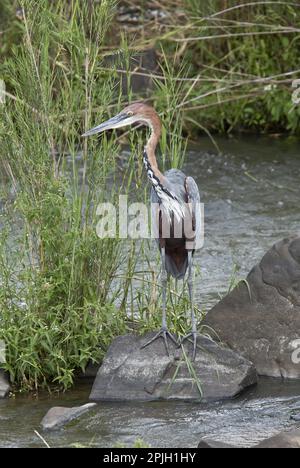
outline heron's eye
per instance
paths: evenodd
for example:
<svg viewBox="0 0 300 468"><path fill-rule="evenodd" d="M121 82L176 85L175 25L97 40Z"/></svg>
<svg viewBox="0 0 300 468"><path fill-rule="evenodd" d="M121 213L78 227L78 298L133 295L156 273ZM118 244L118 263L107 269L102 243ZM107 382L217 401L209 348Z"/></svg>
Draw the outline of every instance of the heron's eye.
<svg viewBox="0 0 300 468"><path fill-rule="evenodd" d="M133 112L132 111L128 111L127 114L129 116L133 116Z"/></svg>

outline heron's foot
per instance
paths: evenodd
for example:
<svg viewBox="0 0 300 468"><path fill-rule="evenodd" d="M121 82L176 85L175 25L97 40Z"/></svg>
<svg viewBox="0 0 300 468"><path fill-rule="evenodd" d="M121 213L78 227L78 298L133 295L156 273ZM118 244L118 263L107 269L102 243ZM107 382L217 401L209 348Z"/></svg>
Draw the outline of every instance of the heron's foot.
<svg viewBox="0 0 300 468"><path fill-rule="evenodd" d="M182 338L180 342L180 346L182 346L183 345L185 341L189 340L190 338L192 339L193 347L193 352L192 361L195 361L196 357L197 349L197 335L198 337L197 331L191 331L190 333Z"/></svg>
<svg viewBox="0 0 300 468"><path fill-rule="evenodd" d="M142 346L142 350L143 349L150 345L158 339L161 338L163 338L167 354L170 356L170 354L168 342L168 338L171 340L176 347L177 348L178 347L178 343L174 336L169 332L167 328L162 328L153 338L144 345Z"/></svg>

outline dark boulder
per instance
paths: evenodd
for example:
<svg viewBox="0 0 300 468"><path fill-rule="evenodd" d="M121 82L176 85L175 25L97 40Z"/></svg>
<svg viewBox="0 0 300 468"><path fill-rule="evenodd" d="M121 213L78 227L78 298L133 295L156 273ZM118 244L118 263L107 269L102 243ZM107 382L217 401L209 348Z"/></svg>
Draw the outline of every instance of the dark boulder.
<svg viewBox="0 0 300 468"><path fill-rule="evenodd" d="M223 348L205 336L200 336L198 340L198 349L196 361L192 363L185 357L192 354L192 344L188 343L185 348L185 355L170 342L170 358L166 353L163 340L159 339L144 349L140 348L154 336L154 332L142 337L132 334L119 337L112 343L97 376L90 396L91 400L145 401L154 400L200 400L202 391L203 400L216 400L232 398L240 393L246 388L257 382L256 370L251 363L230 350Z"/></svg>
<svg viewBox="0 0 300 468"><path fill-rule="evenodd" d="M0 398L4 398L9 394L10 390L10 386L9 381L7 375L4 371L0 369Z"/></svg>
<svg viewBox="0 0 300 468"><path fill-rule="evenodd" d="M267 376L300 379L300 237L296 236L282 241L275 245L264 257L259 265L255 266L249 275L246 282L242 282L207 314L204 323L214 330L218 337L231 348L253 362L259 374Z"/></svg>
<svg viewBox="0 0 300 468"><path fill-rule="evenodd" d="M128 97L128 88L132 92L139 95L142 98L146 98L153 87L154 81L153 75L159 74L159 70L156 51L152 48L148 49L132 55L129 59L121 54L116 57L114 56L108 56L105 60L105 66L108 68L116 67L118 71L119 79L121 82L123 95ZM128 75L130 75L130 84L128 80Z"/></svg>

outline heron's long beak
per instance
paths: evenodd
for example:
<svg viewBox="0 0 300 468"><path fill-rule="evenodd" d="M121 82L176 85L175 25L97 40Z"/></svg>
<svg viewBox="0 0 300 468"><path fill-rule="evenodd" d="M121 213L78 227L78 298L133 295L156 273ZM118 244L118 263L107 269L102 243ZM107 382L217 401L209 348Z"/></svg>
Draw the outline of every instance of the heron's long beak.
<svg viewBox="0 0 300 468"><path fill-rule="evenodd" d="M123 127L132 123L132 117L129 116L125 113L119 113L119 114L103 123L91 129L82 135L82 137L86 137L100 133L104 131Z"/></svg>

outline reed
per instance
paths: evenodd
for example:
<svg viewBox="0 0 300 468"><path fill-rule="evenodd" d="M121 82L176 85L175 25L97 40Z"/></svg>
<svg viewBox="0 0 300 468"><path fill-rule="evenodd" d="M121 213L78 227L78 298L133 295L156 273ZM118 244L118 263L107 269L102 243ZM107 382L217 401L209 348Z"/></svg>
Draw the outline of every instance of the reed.
<svg viewBox="0 0 300 468"><path fill-rule="evenodd" d="M91 108L95 103L100 109L96 119L102 119L110 103L115 101L114 74L106 75L99 68L102 62L100 50L114 10L114 1L103 2L91 10L85 2L75 1L68 5L64 2L34 2L26 0L22 4L23 9L24 35L22 44L5 66L8 87L12 90L16 100L8 100L1 110L1 163L10 182L7 187L11 195L2 208L3 226L1 237L1 251L0 336L7 344L7 368L13 382L29 389L51 384L66 388L72 384L76 370L85 368L89 361L99 361L113 337L126 331L125 314L114 306L114 299L122 289L122 284L112 295L111 286L116 270L129 259L122 253L120 238L99 241L95 228L97 222L96 207L109 194L112 201L119 195L117 186L109 187L108 182L115 170L119 146L116 139L85 143L79 154L79 135L94 123ZM78 109L84 109L84 115L78 114Z"/></svg>
<svg viewBox="0 0 300 468"><path fill-rule="evenodd" d="M124 99L131 99L129 76L127 97L123 98L122 85L115 70L120 66L118 52L112 70L104 70L104 46L115 11L115 2L111 0L95 4L93 8L79 0L54 2L22 0L23 41L2 68L6 81L9 97L1 108L1 144L0 159L6 181L3 187L2 224L0 248L0 338L5 341L7 348L7 361L4 365L15 385L24 389L37 389L42 386L66 388L72 385L78 369L84 370L88 362L100 361L114 337L127 331L128 325L128 311L132 309L132 319L142 331L153 326L152 314L145 320L141 304L147 300L147 272L141 273L142 281L136 290L134 283L138 260L142 258L147 262L149 253L148 242L125 241L118 238L100 240L96 235L97 207L103 201L117 202L120 194L134 196L135 201L148 201L142 157L135 158L136 153L141 155L145 134L140 131L131 133L129 138L130 154L126 161L120 159L121 149L118 135L83 141L79 136L86 130L120 109L124 104ZM167 167L179 167L183 160L186 146L181 137L181 124L179 117L170 123L177 138L169 138L165 129L162 143L163 161ZM158 88L158 92L171 107L179 103L175 87L170 89L165 85ZM163 72L167 84L173 72L168 65ZM126 57L126 42L124 38L121 61ZM126 272L122 279L120 271Z"/></svg>

